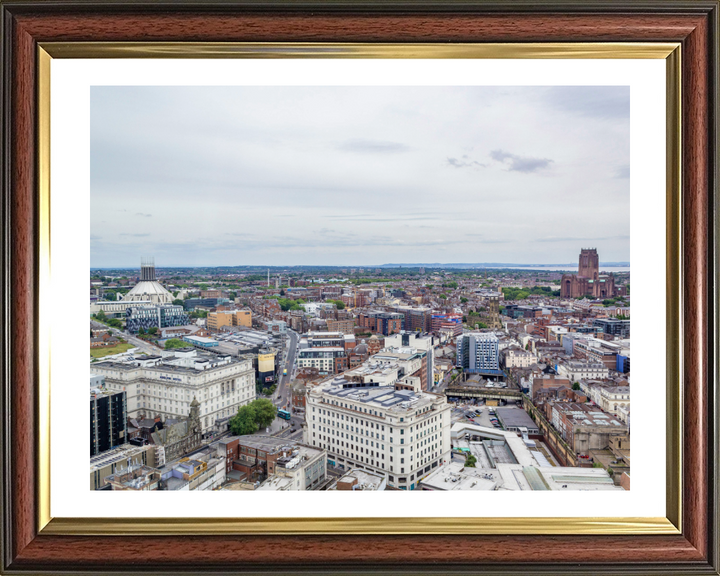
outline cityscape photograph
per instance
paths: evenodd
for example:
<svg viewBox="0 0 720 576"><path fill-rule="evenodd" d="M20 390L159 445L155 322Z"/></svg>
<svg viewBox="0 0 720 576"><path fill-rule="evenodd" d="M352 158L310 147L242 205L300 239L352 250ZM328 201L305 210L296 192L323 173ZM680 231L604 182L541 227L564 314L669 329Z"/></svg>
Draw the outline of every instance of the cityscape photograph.
<svg viewBox="0 0 720 576"><path fill-rule="evenodd" d="M91 89L90 490L597 491L630 489L630 92L627 86L241 86L185 87L95 86Z"/></svg>

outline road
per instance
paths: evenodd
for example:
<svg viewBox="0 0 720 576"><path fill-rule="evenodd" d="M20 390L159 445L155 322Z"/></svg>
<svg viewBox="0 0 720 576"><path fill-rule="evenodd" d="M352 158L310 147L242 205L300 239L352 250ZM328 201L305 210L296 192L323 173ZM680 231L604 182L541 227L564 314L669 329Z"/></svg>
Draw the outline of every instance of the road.
<svg viewBox="0 0 720 576"><path fill-rule="evenodd" d="M302 425L305 417L292 416L290 424L288 427L284 428L280 431L273 434L274 436L302 442ZM287 422L282 421L284 425Z"/></svg>
<svg viewBox="0 0 720 576"><path fill-rule="evenodd" d="M162 351L160 349L136 337L127 332L122 331L117 329L111 329L114 334L124 339L129 343L140 348L143 352L147 354L156 355Z"/></svg>
<svg viewBox="0 0 720 576"><path fill-rule="evenodd" d="M287 330L289 345L287 349L287 354L283 368L287 369L287 375L281 374L277 388L273 396L274 403L279 406L287 406L290 402L290 383L292 379L296 353L299 335L293 331Z"/></svg>
<svg viewBox="0 0 720 576"><path fill-rule="evenodd" d="M441 381L434 385L431 392L440 394L445 392L445 390L451 381L451 377L452 371L446 372L444 377Z"/></svg>

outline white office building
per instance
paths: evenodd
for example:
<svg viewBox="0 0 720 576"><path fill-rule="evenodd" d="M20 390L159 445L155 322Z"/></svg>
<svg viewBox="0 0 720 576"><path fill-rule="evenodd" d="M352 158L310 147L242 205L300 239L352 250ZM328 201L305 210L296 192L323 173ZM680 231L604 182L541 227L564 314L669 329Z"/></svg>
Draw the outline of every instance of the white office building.
<svg viewBox="0 0 720 576"><path fill-rule="evenodd" d="M255 374L251 357L236 357L203 353L191 348L177 349L172 356L136 356L121 360L96 362L92 364L93 374L104 376L107 389L127 392L127 417L133 418L143 415L150 417L158 415L164 420L168 418L183 418L189 416L191 403L195 397L200 405L199 409L203 435L212 432L217 421L232 417L241 406L255 400Z"/></svg>
<svg viewBox="0 0 720 576"><path fill-rule="evenodd" d="M405 390L396 390L394 386L373 386L347 380L341 375L311 388L306 399L306 421L304 429L305 443L326 450L329 463L346 470L355 468L367 470L387 476L389 486L410 490L415 489L420 478L450 459L450 407L443 395Z"/></svg>
<svg viewBox="0 0 720 576"><path fill-rule="evenodd" d="M567 378L572 382L578 382L584 379L596 379L607 378L609 374L609 369L603 363L599 362L576 360L572 360L558 364L557 369L558 374Z"/></svg>

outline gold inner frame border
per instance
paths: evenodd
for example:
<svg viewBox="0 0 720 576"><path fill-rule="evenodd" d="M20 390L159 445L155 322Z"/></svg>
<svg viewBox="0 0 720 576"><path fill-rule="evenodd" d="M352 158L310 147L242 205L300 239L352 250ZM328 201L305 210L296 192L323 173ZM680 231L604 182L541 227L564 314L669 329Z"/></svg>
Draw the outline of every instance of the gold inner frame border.
<svg viewBox="0 0 720 576"><path fill-rule="evenodd" d="M383 534L608 535L681 534L682 502L682 291L681 200L682 164L681 141L681 45L677 43L538 43L452 44L266 43L106 42L40 42L37 48L38 151L37 156L39 226L39 316L38 325L39 377L37 403L38 422L37 453L38 529L41 534L72 535L310 534ZM605 518L576 517L474 518L102 518L52 518L50 511L50 391L51 362L49 310L52 304L48 288L51 268L50 225L50 81L51 63L53 58L126 58L131 59L270 58L513 59L664 59L666 63L666 228L667 232L666 429L666 517L648 518L619 517Z"/></svg>

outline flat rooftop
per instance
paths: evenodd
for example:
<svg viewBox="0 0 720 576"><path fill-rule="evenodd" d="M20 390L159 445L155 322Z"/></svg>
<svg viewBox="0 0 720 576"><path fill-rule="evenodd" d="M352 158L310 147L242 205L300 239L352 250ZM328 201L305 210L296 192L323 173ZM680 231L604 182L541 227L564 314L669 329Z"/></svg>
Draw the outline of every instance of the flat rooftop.
<svg viewBox="0 0 720 576"><path fill-rule="evenodd" d="M315 389L341 399L345 399L370 405L387 410L415 409L419 406L428 404L437 397L428 393L421 393L405 390L395 390L394 385L347 388L342 388L343 384L348 385L352 384L340 376L325 384L320 385ZM402 403L411 403L406 405Z"/></svg>
<svg viewBox="0 0 720 576"><path fill-rule="evenodd" d="M338 479L338 482L350 482L355 478L357 481L358 489L375 490L378 488L384 479L384 476L367 471L354 468Z"/></svg>
<svg viewBox="0 0 720 576"><path fill-rule="evenodd" d="M513 428L525 427L529 429L537 429L538 426L527 413L524 409L517 407L498 407L494 409L499 420L506 429Z"/></svg>
<svg viewBox="0 0 720 576"><path fill-rule="evenodd" d="M129 444L125 444L92 457L90 460L90 470L92 470L103 467L110 464L121 462L126 463L128 458L149 448L148 446L136 446ZM154 449L154 447L150 447L150 449Z"/></svg>
<svg viewBox="0 0 720 576"><path fill-rule="evenodd" d="M440 467L420 480L420 485L431 489L444 491L457 490L493 490L498 486L501 481L499 474L494 472L477 468L464 467L463 462L451 462Z"/></svg>
<svg viewBox="0 0 720 576"><path fill-rule="evenodd" d="M250 435L239 437L239 445L246 446L258 450L269 452L273 452L285 448L289 451L296 447L297 442L286 439L263 435Z"/></svg>

